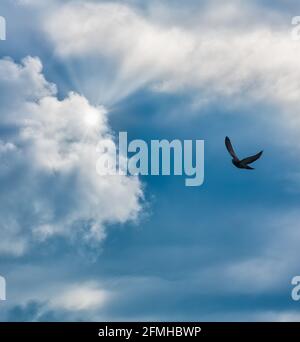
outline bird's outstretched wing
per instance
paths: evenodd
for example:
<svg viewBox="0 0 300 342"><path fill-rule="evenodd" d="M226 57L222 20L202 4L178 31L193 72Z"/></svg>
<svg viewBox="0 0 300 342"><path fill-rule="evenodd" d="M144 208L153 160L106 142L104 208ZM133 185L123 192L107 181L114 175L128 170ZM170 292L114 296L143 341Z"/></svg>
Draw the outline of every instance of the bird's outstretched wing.
<svg viewBox="0 0 300 342"><path fill-rule="evenodd" d="M254 162L260 158L263 153L263 151L260 152L253 156L248 157L242 160L241 159L241 164L250 164Z"/></svg>
<svg viewBox="0 0 300 342"><path fill-rule="evenodd" d="M225 140L225 144L228 151L234 160L239 161L239 160L233 148L230 140L229 137L226 136Z"/></svg>

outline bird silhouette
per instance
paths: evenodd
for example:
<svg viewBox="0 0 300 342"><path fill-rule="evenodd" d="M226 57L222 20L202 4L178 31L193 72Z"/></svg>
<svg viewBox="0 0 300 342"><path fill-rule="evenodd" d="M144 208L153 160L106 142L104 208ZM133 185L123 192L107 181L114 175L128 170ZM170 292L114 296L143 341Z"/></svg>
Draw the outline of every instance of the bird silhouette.
<svg viewBox="0 0 300 342"><path fill-rule="evenodd" d="M247 164L250 164L254 162L260 158L263 152L263 151L260 152L255 155L245 158L241 160L238 158L233 148L230 140L229 137L226 136L225 141L225 145L228 151L232 157L232 162L237 168L244 169L253 170L255 169L251 167Z"/></svg>

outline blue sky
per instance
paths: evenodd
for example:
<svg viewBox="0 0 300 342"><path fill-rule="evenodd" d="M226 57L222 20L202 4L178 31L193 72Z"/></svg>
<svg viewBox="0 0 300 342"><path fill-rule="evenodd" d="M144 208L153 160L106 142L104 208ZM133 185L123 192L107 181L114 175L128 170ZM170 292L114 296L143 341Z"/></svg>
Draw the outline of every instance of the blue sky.
<svg viewBox="0 0 300 342"><path fill-rule="evenodd" d="M0 6L0 14L7 19L7 41L0 41L0 154L2 169L0 173L0 237L0 274L7 278L7 301L0 303L0 319L4 321L134 320L201 321L271 321L300 320L299 304L291 299L291 279L299 273L299 227L300 173L298 152L300 68L299 63L300 42L291 40L291 18L300 14L296 1L277 2L217 1L99 1L5 1ZM205 181L202 187L185 187L181 177L101 178L95 174L95 145L104 138L114 139L119 131L127 131L130 139L205 139ZM240 156L264 150L263 158L257 162L253 172L243 172L233 167L224 146L225 135L230 136ZM88 129L80 122L87 115L97 115L96 126Z"/></svg>

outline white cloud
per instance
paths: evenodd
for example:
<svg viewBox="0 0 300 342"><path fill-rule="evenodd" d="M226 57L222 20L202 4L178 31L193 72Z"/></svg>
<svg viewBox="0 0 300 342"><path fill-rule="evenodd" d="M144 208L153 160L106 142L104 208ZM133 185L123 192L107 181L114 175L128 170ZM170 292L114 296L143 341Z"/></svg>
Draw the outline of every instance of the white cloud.
<svg viewBox="0 0 300 342"><path fill-rule="evenodd" d="M190 20L193 24L188 25L184 16L157 20L153 14L145 13L131 6L118 3L102 3L75 1L62 6L45 20L45 29L51 38L58 54L65 58L71 57L86 58L90 56L100 56L115 63L119 87L114 93L115 101L142 86L151 85L158 91L176 91L180 89L196 89L201 91L200 97L212 99L220 96L229 97L230 101L255 100L262 100L268 103L276 103L285 106L299 104L300 71L298 58L300 50L300 44L292 40L290 33L292 28L288 17L282 25L283 19L275 12L270 13L253 5L245 5L240 2L208 5L195 7L194 13L189 13ZM174 12L167 3L163 12Z"/></svg>
<svg viewBox="0 0 300 342"><path fill-rule="evenodd" d="M1 59L0 67L1 83L1 94L0 92L1 107L7 109L1 111L1 117L2 123L7 121L14 120L20 115L19 108L24 105L25 100L33 102L47 96L50 96L55 94L57 90L55 85L46 81L42 73L42 65L40 59L28 57L23 60L23 65L16 64L11 59L7 58Z"/></svg>
<svg viewBox="0 0 300 342"><path fill-rule="evenodd" d="M273 322L300 322L300 316L299 311L295 310L277 310L279 311L274 311L264 312L258 313L254 318L255 320Z"/></svg>
<svg viewBox="0 0 300 342"><path fill-rule="evenodd" d="M235 295L252 295L277 296L280 292L285 295L287 301L292 301L291 296L291 281L293 277L299 274L299 261L300 255L298 246L300 242L299 221L299 215L297 211L291 209L288 211L283 211L271 212L259 217L259 222L246 228L252 230L253 240L258 242L256 248L250 254L246 253L238 258L219 261L206 267L201 267L198 271L191 274L191 281L198 283L199 292L210 294L219 292L221 282L222 294ZM252 209L252 212L258 212L258 209Z"/></svg>
<svg viewBox="0 0 300 342"><path fill-rule="evenodd" d="M104 315L107 309L118 297L118 293L119 289L113 286L114 282L103 278L86 276L85 272L78 273L78 268L83 267L79 260L77 264L77 268L74 264L74 258L70 259L66 268L66 261L61 258L53 262L47 262L47 267L33 263L23 265L19 264L15 267L9 267L5 273L8 291L7 301L3 303L0 315L0 320L6 320L10 312L17 308L21 311L29 311L25 319L36 321L43 321L48 314L54 314L67 320L76 321L80 320L95 321L95 317L99 314ZM36 310L30 310L31 305L36 305ZM103 315L102 319L106 319Z"/></svg>
<svg viewBox="0 0 300 342"><path fill-rule="evenodd" d="M1 232L0 253L18 255L23 254L33 240L39 239L44 240L51 236L58 235L72 237L79 236L89 241L101 241L105 236L105 223L121 223L136 219L141 209L140 200L143 194L138 178L128 177L101 177L96 174L96 164L99 154L96 147L101 139L113 139L106 121L106 108L91 106L85 97L71 92L68 97L61 100L57 98L55 86L46 81L42 73L42 63L36 58L27 58L19 65L10 60L0 60L0 96L1 100L0 119L2 130L0 145L0 160L2 165L0 175L1 195L0 234Z"/></svg>
<svg viewBox="0 0 300 342"><path fill-rule="evenodd" d="M95 309L99 310L108 300L110 296L109 292L100 288L97 283L92 282L90 283L86 283L69 286L69 287L64 289L50 300L49 306L50 308L67 310L70 311L95 310Z"/></svg>

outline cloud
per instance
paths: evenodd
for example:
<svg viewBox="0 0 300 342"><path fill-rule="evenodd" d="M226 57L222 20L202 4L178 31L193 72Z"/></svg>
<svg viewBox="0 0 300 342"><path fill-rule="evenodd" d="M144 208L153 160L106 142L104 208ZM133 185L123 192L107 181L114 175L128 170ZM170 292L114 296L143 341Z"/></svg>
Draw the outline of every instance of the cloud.
<svg viewBox="0 0 300 342"><path fill-rule="evenodd" d="M300 316L299 311L295 310L281 310L283 311L278 311L262 312L258 314L254 317L256 320L272 322L299 322L300 320Z"/></svg>
<svg viewBox="0 0 300 342"><path fill-rule="evenodd" d="M257 216L253 225L249 225L249 222L241 224L249 230L252 238L248 239L247 247L256 240L255 245L251 248L250 253L241 253L238 258L224 258L208 265L200 265L197 271L194 270L189 274L190 280L197 288L199 292L207 295L212 294L216 294L220 289L220 282L222 288L220 294L222 296L243 296L245 301L249 300L253 297L260 298L267 298L273 296L278 299L278 306L282 305L282 298L284 298L283 303L287 304L292 303L291 298L291 292L292 288L291 283L292 278L299 273L299 259L300 255L298 246L300 241L300 236L298 227L299 217L296 209L278 210L275 215L272 211ZM240 241L240 237L236 236L236 241Z"/></svg>
<svg viewBox="0 0 300 342"><path fill-rule="evenodd" d="M50 301L50 307L61 310L76 311L100 309L108 299L110 295L107 291L102 289L98 287L97 283L92 282L88 283L73 285L66 289L62 291Z"/></svg>
<svg viewBox="0 0 300 342"><path fill-rule="evenodd" d="M115 101L140 87L149 86L158 91L174 92L193 89L198 91L198 97L212 101L223 97L239 103L246 100L280 104L284 107L299 104L299 87L300 71L298 61L300 45L291 39L291 18L281 18L277 11L261 8L257 5L246 5L239 2L226 2L217 6L214 2L211 6L206 3L195 7L193 14L189 11L189 19L192 24L188 24L185 16L180 17L168 4L143 12L137 7L119 3L102 3L75 1L62 6L45 20L45 30L51 39L57 54L63 58L85 58L98 56L113 63L120 87L114 93ZM70 25L65 27L66 19ZM171 14L167 16L167 9Z"/></svg>
<svg viewBox="0 0 300 342"><path fill-rule="evenodd" d="M0 159L1 163L0 184L3 190L0 195L1 207L0 229L1 235L0 254L22 255L33 241L46 239L53 236L78 237L86 241L98 242L104 239L106 232L105 227L107 223L121 223L136 219L141 209L142 187L138 178L121 176L101 177L96 173L96 162L100 155L96 147L104 139L114 139L106 120L107 111L103 106L93 107L84 97L74 93L63 99L58 99L56 86L46 81L42 73L42 65L39 59L27 57L19 65L8 59L0 59L0 96L1 100L0 119L1 124Z"/></svg>
<svg viewBox="0 0 300 342"><path fill-rule="evenodd" d="M64 282L53 279L47 276L47 272L41 270L37 273L48 281L39 285L32 279L28 279L27 275L23 274L22 278L25 282L29 281L31 288L20 293L20 290L13 295L11 290L8 300L2 308L1 317L2 320L24 321L53 321L68 320L72 321L85 320L90 321L95 320L95 316L101 315L107 308L111 300L114 300L114 293L110 290L104 289L99 280L85 281L76 281L74 282L66 280Z"/></svg>

